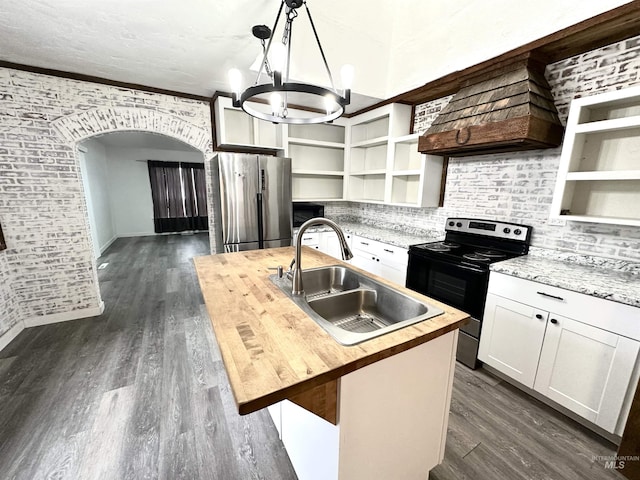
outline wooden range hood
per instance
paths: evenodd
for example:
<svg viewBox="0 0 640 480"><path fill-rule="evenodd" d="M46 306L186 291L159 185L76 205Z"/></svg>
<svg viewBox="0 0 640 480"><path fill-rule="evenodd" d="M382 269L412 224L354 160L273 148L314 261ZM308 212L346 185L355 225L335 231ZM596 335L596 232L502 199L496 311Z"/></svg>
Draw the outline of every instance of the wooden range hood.
<svg viewBox="0 0 640 480"><path fill-rule="evenodd" d="M452 156L463 156L556 147L561 144L564 130L558 116L549 85L544 76L545 62L535 60L529 52L514 58L506 64L488 71L478 73L464 79L460 89L434 121L431 126L419 139L418 150L423 153Z"/></svg>

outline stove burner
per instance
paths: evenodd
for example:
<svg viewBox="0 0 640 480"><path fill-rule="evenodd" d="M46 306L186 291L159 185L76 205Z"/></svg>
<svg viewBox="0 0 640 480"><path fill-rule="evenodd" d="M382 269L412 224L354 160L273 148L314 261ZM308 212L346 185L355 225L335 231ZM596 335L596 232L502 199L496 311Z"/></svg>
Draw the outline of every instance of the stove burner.
<svg viewBox="0 0 640 480"><path fill-rule="evenodd" d="M447 246L439 244L434 244L436 245L428 245L424 247L425 249L436 252L446 252L451 250L451 248Z"/></svg>
<svg viewBox="0 0 640 480"><path fill-rule="evenodd" d="M425 249L436 252L447 252L460 247L460 245L454 243L446 242L438 242L436 243L428 244L424 246Z"/></svg>
<svg viewBox="0 0 640 480"><path fill-rule="evenodd" d="M473 252L477 255L491 259L495 259L504 258L507 256L503 253L495 250L480 250L475 252Z"/></svg>
<svg viewBox="0 0 640 480"><path fill-rule="evenodd" d="M461 256L465 259L469 260L485 262L490 262L492 259L490 257L484 256L478 253L468 253Z"/></svg>

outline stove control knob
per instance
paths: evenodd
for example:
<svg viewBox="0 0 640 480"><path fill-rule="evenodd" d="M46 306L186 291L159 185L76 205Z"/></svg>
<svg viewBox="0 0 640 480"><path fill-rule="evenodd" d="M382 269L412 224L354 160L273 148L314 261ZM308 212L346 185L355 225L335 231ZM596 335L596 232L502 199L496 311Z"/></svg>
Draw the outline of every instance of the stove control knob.
<svg viewBox="0 0 640 480"><path fill-rule="evenodd" d="M515 235L517 236L521 234L523 232L519 229L515 229L514 232Z"/></svg>
<svg viewBox="0 0 640 480"><path fill-rule="evenodd" d="M505 234L509 234L511 232L510 228L505 227L503 230L503 231Z"/></svg>
<svg viewBox="0 0 640 480"><path fill-rule="evenodd" d="M454 225L454 222L452 221L451 221L447 224L451 227L455 226Z"/></svg>
<svg viewBox="0 0 640 480"><path fill-rule="evenodd" d="M459 228L463 227L462 226L462 223L460 222L459 222L455 225Z"/></svg>

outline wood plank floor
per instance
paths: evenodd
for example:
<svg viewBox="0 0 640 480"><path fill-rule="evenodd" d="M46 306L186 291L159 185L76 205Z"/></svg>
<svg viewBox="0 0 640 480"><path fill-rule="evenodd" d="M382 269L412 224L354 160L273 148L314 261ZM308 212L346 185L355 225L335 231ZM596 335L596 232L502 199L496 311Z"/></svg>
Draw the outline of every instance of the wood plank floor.
<svg viewBox="0 0 640 480"><path fill-rule="evenodd" d="M106 310L100 317L27 329L0 353L0 479L160 479L272 480L297 478L267 412L238 416L196 280L191 257L209 253L206 233L189 236L142 237L117 240L100 260L109 265L98 273ZM621 475L604 469L603 462L593 462L593 455L614 455L614 447L563 416L482 371L473 371L457 366L445 462L430 473L430 480L623 479Z"/></svg>
<svg viewBox="0 0 640 480"><path fill-rule="evenodd" d="M106 308L100 317L26 329L0 355L0 479L48 479L237 479L292 480L296 477L276 430L266 410L242 417L238 416L199 290L191 257L209 253L209 242L206 233L189 236L140 237L117 240L98 263L108 262L108 266L99 272L101 289Z"/></svg>

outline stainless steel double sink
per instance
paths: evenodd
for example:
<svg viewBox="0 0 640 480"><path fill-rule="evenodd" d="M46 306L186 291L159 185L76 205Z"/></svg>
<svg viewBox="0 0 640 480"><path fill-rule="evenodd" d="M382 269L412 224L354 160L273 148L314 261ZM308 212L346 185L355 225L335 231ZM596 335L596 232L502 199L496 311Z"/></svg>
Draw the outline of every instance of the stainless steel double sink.
<svg viewBox="0 0 640 480"><path fill-rule="evenodd" d="M270 279L278 287L311 318L338 342L343 345L354 345L370 339L443 314L443 310L435 306L418 300L347 267L335 265L331 266L302 270L302 277L305 295L292 295L291 281L286 276L271 275Z"/></svg>

